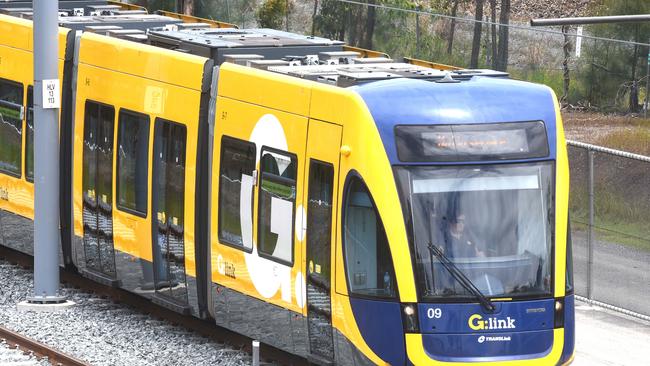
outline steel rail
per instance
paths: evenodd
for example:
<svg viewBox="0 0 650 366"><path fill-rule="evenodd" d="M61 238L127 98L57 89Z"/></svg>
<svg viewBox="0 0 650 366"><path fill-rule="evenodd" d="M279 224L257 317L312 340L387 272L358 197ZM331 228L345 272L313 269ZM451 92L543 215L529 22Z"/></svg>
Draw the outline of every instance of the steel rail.
<svg viewBox="0 0 650 366"><path fill-rule="evenodd" d="M0 339L4 339L9 344L14 345L20 349L31 351L39 358L47 358L50 363L55 365L70 366L90 366L90 364L67 354L59 351L45 344L26 337L20 334L1 326L0 327Z"/></svg>

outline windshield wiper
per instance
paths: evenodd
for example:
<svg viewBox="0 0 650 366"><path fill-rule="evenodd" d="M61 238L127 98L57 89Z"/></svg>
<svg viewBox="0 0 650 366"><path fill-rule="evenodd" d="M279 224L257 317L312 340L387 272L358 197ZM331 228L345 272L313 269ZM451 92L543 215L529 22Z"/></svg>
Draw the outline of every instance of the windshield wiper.
<svg viewBox="0 0 650 366"><path fill-rule="evenodd" d="M442 251L441 249L429 242L428 247L429 251L435 255L443 266L463 287L474 295L485 309L490 312L495 310L495 306L472 282Z"/></svg>

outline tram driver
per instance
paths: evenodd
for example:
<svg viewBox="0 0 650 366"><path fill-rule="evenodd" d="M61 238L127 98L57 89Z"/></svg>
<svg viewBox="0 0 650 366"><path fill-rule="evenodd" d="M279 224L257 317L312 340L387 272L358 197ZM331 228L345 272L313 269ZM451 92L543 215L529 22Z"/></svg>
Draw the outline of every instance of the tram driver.
<svg viewBox="0 0 650 366"><path fill-rule="evenodd" d="M485 251L479 247L476 239L473 234L467 231L465 222L466 218L464 214L460 213L449 216L447 220L447 229L444 233L444 250L451 258L466 258L485 257Z"/></svg>

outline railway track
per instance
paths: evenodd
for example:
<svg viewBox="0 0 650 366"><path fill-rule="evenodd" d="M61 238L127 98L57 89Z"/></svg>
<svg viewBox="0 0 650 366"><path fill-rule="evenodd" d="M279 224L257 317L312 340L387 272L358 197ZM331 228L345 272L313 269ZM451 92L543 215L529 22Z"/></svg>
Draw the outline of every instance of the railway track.
<svg viewBox="0 0 650 366"><path fill-rule="evenodd" d="M4 327L0 326L0 339L4 340L8 345L14 346L26 352L32 352L38 359L45 358L53 365L70 366L89 366L89 364L83 361L69 355L61 352L47 345L32 339L26 337Z"/></svg>
<svg viewBox="0 0 650 366"><path fill-rule="evenodd" d="M152 316L183 327L202 336L206 337L220 344L226 344L235 349L240 349L250 354L252 353L252 339L218 326L213 322L179 314L155 304L144 298L123 290L103 285L90 280L74 272L61 268L60 273L61 282L73 287L82 289L110 299L116 302L128 305ZM62 365L89 365L77 359L75 364L64 360L60 361L47 353L55 354L56 350L49 350L47 346L34 341L34 349L27 342L24 347L18 340L32 341L23 336L8 330L13 335L5 336L4 330L0 330L0 338L5 338L9 344L14 343L20 347L47 358L54 364L58 363ZM308 363L305 359L288 353L273 347L262 344L260 349L261 365L269 364L292 365L303 365ZM0 257L25 268L33 268L33 257L0 245Z"/></svg>

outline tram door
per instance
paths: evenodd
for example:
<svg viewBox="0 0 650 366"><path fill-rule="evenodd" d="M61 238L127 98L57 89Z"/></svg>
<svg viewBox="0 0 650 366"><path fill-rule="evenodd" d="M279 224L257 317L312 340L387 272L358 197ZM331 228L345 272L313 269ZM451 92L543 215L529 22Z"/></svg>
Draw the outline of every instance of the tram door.
<svg viewBox="0 0 650 366"><path fill-rule="evenodd" d="M83 242L87 269L93 271L110 279L116 279L115 261L113 241L113 204L112 200L113 176L113 152L115 111L113 107L93 102L88 100L85 105L82 183L83 187L83 210L82 215L84 231Z"/></svg>
<svg viewBox="0 0 650 366"><path fill-rule="evenodd" d="M307 263L306 277L307 293L307 313L310 351L311 355L327 362L332 362L334 358L333 335L331 310L332 256L332 240L334 239L336 210L336 189L335 184L337 180L339 161L339 154L342 132L342 126L314 120L309 121L307 152L307 165L308 187L306 194L307 225L306 236L307 253L306 257Z"/></svg>
<svg viewBox="0 0 650 366"><path fill-rule="evenodd" d="M186 126L157 118L155 124L153 162L153 181L152 211L157 214L152 221L153 260L155 288L157 294L163 295L182 306L188 303L185 270L184 233L185 176L186 146Z"/></svg>

